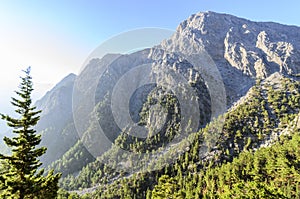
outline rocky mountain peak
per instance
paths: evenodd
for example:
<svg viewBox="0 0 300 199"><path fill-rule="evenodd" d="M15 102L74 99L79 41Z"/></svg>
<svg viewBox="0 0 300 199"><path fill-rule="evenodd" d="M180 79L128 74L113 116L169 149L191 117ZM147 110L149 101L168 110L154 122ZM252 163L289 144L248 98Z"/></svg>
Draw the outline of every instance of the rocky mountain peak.
<svg viewBox="0 0 300 199"><path fill-rule="evenodd" d="M271 22L255 22L230 15L217 13L208 11L209 12L201 12L193 15L181 23L172 37L160 43L162 48L173 52L179 52L187 56L201 52L206 51L213 60L223 79L226 90L227 96L236 96L234 100L245 94L250 87L254 85L256 78L264 79L276 72L290 76L298 76L300 73L300 42L295 39L300 37L300 27L284 25Z"/></svg>
<svg viewBox="0 0 300 199"><path fill-rule="evenodd" d="M47 124L51 121L58 127L44 134L61 134L68 127L77 124L76 128L83 132L84 138L93 137L96 128L92 128L94 124L85 121L95 121L89 118L95 112L99 123L106 129L112 141L119 136L122 129L112 123L114 114L110 109L113 88L123 76L137 66L151 64L150 74L163 80L171 82L167 77L161 76L160 70L164 67L173 72L179 73L197 90L198 98L203 100L199 111L205 112L207 107L211 107L209 114L214 117L223 113L246 94L255 83L257 79L262 79L272 83L276 82L283 76L298 76L300 72L300 41L295 40L300 37L300 27L290 26L267 22L255 22L230 15L207 11L193 15L179 25L173 36L163 41L156 47L142 50L125 55L115 54L108 54L100 58L91 59L77 77L70 75L63 80L37 104L38 108L43 109L43 113L38 130L50 129ZM157 122L160 115L160 111L155 115L145 113L143 119L140 114L141 110L149 111L148 98L161 100L159 92L165 92L162 87L152 92L153 87L138 87L132 98L128 98L130 113L135 122L141 119L148 125L150 119L155 126L159 126ZM137 84L142 74L134 73L135 77L131 81ZM124 89L124 96L128 93L128 89ZM171 122L177 119L170 117ZM78 113L78 118L72 117ZM118 97L125 101L123 97Z"/></svg>

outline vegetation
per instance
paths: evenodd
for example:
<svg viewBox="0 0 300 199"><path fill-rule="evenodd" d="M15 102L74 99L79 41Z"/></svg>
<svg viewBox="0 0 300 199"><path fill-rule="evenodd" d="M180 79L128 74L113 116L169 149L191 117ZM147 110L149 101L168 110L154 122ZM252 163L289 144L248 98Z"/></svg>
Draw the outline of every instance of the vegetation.
<svg viewBox="0 0 300 199"><path fill-rule="evenodd" d="M123 132L117 137L112 148L95 161L80 141L61 158L50 166L65 173L60 183L60 187L65 189L58 190L58 182L60 174L54 175L52 170L47 176L43 175L38 158L45 153L46 148L36 148L42 138L32 129L38 120L40 111L36 111L31 105L30 94L32 90L31 78L28 69L22 81L18 94L22 100L13 98L13 105L17 107L16 112L20 114L20 119L16 119L2 115L18 136L4 139L5 143L12 148L12 156L1 155L0 180L1 196L7 198L45 198L74 199L108 198L127 199L200 198L291 198L300 199L300 120L300 82L284 77L275 82L259 81L249 92L248 96L241 102L226 113L212 121L197 132L191 134L180 142L175 149L164 148L165 144L174 139L180 132L180 108L176 97L171 93L165 93L159 96L155 92L150 94L140 113L140 124L146 124L151 106L159 105L166 109L167 124L157 134L152 135L150 131L146 139L136 139ZM131 171L119 169L118 164L120 159L125 160ZM132 154L137 155L141 163L148 166L141 171ZM157 161L152 161L153 157L150 152L160 151L162 156L153 156ZM69 175L77 172L80 167L84 167L77 176ZM120 153L123 149L133 152L128 154ZM166 164L170 158L174 160L170 164Z"/></svg>
<svg viewBox="0 0 300 199"><path fill-rule="evenodd" d="M19 89L16 93L20 98L12 98L12 105L16 107L15 111L19 116L17 119L10 116L1 114L2 118L6 121L9 127L13 128L13 133L17 135L12 138L5 137L4 141L7 146L11 148L12 154L10 155L6 155L0 154L1 166L0 189L1 187L0 194L1 198L26 199L36 199L40 198L47 199L47 198L52 199L56 197L58 189L58 181L60 178L60 174L53 174L53 171L49 172L45 177L43 169L39 169L42 163L38 160L46 151L45 147L36 148L41 141L41 136L36 134L34 127L39 120L39 113L42 111L35 111L36 108L32 106L31 94L33 90L31 77L30 74L30 67L25 71L25 76L21 78L21 82Z"/></svg>
<svg viewBox="0 0 300 199"><path fill-rule="evenodd" d="M254 152L250 151L243 152L231 162L215 167L201 170L196 173L192 173L182 176L177 172L174 178L166 175L161 176L158 183L151 192L151 198L168 198L167 195L172 189L172 198L300 198L300 167L299 163L300 155L300 133L299 129L292 134L294 135L281 138L279 142L268 148L262 148Z"/></svg>
<svg viewBox="0 0 300 199"><path fill-rule="evenodd" d="M95 159L88 151L79 140L74 146L70 149L59 159L54 162L49 166L48 165L47 170L51 170L51 168L55 169L56 172L61 172L63 177L67 176L68 174L72 174L80 171L81 167L82 168L89 163L95 161Z"/></svg>
<svg viewBox="0 0 300 199"><path fill-rule="evenodd" d="M62 187L74 189L78 189L80 193L90 192L84 187L98 187L96 192L81 197L88 198L298 198L300 194L300 170L299 163L300 147L300 132L295 126L295 119L300 109L300 83L283 77L277 84L271 85L267 82L259 82L252 88L248 97L240 104L224 115L225 120L221 135L211 137L212 132L221 124L222 117L217 119L198 132L191 135L181 142L182 146L178 146L178 150L184 149L188 141L190 144L187 151L177 156L173 151L166 153L162 160L168 156L177 159L174 164L162 166L161 169L144 172L123 173L96 161L86 166L77 177L69 176L62 181ZM131 140L129 147L137 151L146 149L137 141ZM113 162L118 156L118 151L113 148L107 153ZM201 150L205 146L209 147L207 153L204 157ZM212 141L205 145L203 140L216 139L215 142ZM124 139L118 138L119 143L123 143ZM159 158L154 164L161 164ZM144 161L151 161L146 156ZM209 143L214 143L211 147Z"/></svg>

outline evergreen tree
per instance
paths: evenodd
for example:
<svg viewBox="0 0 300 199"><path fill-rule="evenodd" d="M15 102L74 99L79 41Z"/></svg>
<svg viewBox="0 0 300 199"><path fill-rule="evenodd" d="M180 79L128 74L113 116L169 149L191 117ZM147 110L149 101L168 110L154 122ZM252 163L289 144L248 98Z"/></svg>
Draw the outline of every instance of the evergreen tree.
<svg viewBox="0 0 300 199"><path fill-rule="evenodd" d="M61 174L53 174L53 171L49 172L48 175L44 175L44 170L39 168L42 164L39 159L46 151L45 147L37 148L41 141L41 135L37 135L34 127L38 122L40 117L39 115L41 111L35 111L36 107L32 106L31 94L33 90L32 78L30 75L30 67L24 71L25 73L24 77L21 77L21 83L19 87L19 91L15 91L19 98L12 98L11 104L16 107L15 111L19 116L17 119L10 116L1 114L2 119L6 121L8 126L12 128L15 135L15 137L11 138L6 137L3 139L5 143L11 150L11 155L6 155L0 154L0 161L4 161L8 164L8 168L3 172L0 179L2 184L0 188L2 187L2 191L0 193L1 198L28 199L37 199L41 198L45 199L52 198L50 199L56 198L58 187L58 181L60 178Z"/></svg>

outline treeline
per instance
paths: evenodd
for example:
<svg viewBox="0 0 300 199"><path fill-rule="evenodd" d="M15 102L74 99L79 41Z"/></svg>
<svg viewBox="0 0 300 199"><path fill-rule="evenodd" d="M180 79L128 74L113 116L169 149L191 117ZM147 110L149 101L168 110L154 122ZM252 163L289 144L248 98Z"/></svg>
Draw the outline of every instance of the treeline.
<svg viewBox="0 0 300 199"><path fill-rule="evenodd" d="M267 82L258 82L252 89L247 99L224 115L224 124L222 117L212 122L205 128L187 138L182 143L190 142L189 150L177 157L173 156L177 161L173 164L165 166L161 169L149 172L132 174L119 172L96 161L86 166L77 177L69 176L61 182L64 187L73 189L81 189L87 187L97 186L99 190L92 194L83 197L88 198L208 198L250 198L254 194L260 198L295 198L299 192L299 152L299 129L292 129L289 136L284 137L280 134L290 128L300 109L300 83L283 77L277 85L272 85ZM115 148L106 154L116 160L118 154ZM255 150L266 143L277 143L271 147ZM223 125L221 135L214 135L213 131L220 128L219 124ZM204 157L201 150L206 146L207 152ZM137 143L130 146L141 146ZM204 140L211 140L204 144ZM160 165L160 160L155 163ZM79 197L72 194L74 198ZM167 154L172 154L172 151Z"/></svg>
<svg viewBox="0 0 300 199"><path fill-rule="evenodd" d="M291 136L282 137L279 142L272 146L267 148L261 148L253 153L253 151L242 152L237 158L234 158L232 162L226 163L216 167L209 167L194 173L190 172L186 175L182 176L180 169L174 177L167 175L161 176L157 185L146 194L147 198L235 198L291 198L300 199L300 167L299 163L300 155L300 132L298 128Z"/></svg>

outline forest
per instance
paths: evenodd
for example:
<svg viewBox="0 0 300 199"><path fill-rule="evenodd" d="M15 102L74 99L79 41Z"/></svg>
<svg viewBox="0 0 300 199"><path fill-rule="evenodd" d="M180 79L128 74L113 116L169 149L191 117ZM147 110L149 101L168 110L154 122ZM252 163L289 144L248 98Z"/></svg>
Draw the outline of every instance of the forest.
<svg viewBox="0 0 300 199"><path fill-rule="evenodd" d="M173 164L167 165L161 169L147 172L137 172L133 174L116 172L112 167L108 167L99 161L88 164L77 177L70 175L62 179L61 186L66 190L79 190L75 192L60 190L61 198L195 198L299 198L300 194L300 150L299 146L300 138L299 120L300 98L300 82L281 77L279 83L273 84L267 81L257 81L256 85L250 90L247 98L241 103L210 123L198 132L191 134L187 139L182 141L183 149L186 141L191 143L189 149L177 157L177 161ZM225 118L221 136L217 137L215 146L208 146L208 155L204 157L200 156L204 138L211 136L211 132L219 128L220 121ZM143 143L137 141L130 144L133 150L144 150ZM97 185L96 192L84 194L84 189ZM111 156L118 156L117 149L113 149L107 153ZM120 137L116 142L126 144L126 139ZM147 142L150 147L153 142ZM119 180L111 180L117 178Z"/></svg>

